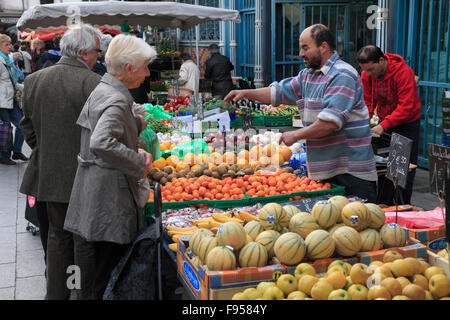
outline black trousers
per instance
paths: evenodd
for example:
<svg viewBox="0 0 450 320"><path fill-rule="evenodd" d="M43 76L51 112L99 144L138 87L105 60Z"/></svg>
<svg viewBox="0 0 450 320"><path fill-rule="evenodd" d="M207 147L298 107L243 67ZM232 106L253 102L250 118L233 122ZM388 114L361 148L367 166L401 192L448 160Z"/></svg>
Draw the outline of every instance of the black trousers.
<svg viewBox="0 0 450 320"><path fill-rule="evenodd" d="M95 252L95 274L93 286L92 297L90 297L94 300L102 300L106 288L109 281L111 272L125 253L128 247L128 244L123 245L110 242L91 242L94 248Z"/></svg>
<svg viewBox="0 0 450 320"><path fill-rule="evenodd" d="M367 199L367 202L371 203L375 203L376 199L376 181L369 181L361 179L349 174L342 174L326 180L326 182L332 183L337 185L344 186L346 191L346 195L351 196L356 196L362 199Z"/></svg>
<svg viewBox="0 0 450 320"><path fill-rule="evenodd" d="M414 122L398 126L387 131L388 134L396 133L408 138L413 141L410 158L410 164L417 164L420 128L420 118ZM378 190L377 203L384 204L391 206L395 205L395 189L392 181L382 176L378 179ZM399 187L399 191L403 200L403 204L410 204L413 190L413 184L416 172L415 168L408 173L406 187L404 188ZM399 194L398 200L400 204L401 199Z"/></svg>
<svg viewBox="0 0 450 320"><path fill-rule="evenodd" d="M47 255L47 246L48 232L49 224L46 205L46 202L38 201L36 201L36 206L35 204L36 209L37 217L39 224L39 231L40 237L44 252L44 257L46 263Z"/></svg>

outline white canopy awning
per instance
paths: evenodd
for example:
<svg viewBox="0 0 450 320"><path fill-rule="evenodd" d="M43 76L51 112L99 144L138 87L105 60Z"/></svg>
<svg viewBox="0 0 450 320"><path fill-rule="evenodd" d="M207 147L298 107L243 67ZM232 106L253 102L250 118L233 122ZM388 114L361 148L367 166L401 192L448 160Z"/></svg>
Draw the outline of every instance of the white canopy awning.
<svg viewBox="0 0 450 320"><path fill-rule="evenodd" d="M96 27L104 27L109 28L120 27L126 19L130 25L154 26L186 29L204 22L219 20L224 21L241 22L240 16L238 11L204 6L186 4L174 2L138 2L116 1L104 1L100 2L79 2L59 3L33 6L24 12L15 26L21 31L35 31L66 28L80 20L85 23L88 23Z"/></svg>

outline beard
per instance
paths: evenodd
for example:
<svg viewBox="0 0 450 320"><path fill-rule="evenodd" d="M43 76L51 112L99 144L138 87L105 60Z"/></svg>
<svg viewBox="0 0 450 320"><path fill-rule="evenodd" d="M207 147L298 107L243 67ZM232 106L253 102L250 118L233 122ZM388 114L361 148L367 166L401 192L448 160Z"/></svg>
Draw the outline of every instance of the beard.
<svg viewBox="0 0 450 320"><path fill-rule="evenodd" d="M306 67L309 68L316 69L316 70L321 68L321 65L322 57L320 53L319 52L316 56L312 56L306 61L304 57Z"/></svg>

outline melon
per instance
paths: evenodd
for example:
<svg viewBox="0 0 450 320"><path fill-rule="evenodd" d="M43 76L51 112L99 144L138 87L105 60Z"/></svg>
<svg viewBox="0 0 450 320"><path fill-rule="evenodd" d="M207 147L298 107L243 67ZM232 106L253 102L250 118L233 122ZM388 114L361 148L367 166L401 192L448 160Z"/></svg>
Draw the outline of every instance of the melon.
<svg viewBox="0 0 450 320"><path fill-rule="evenodd" d="M232 270L236 269L236 258L234 252L229 247L223 246L217 246L211 250L208 254L206 259L206 263L208 270L217 271L228 270Z"/></svg>
<svg viewBox="0 0 450 320"><path fill-rule="evenodd" d="M217 244L220 246L231 246L234 250L238 250L244 246L247 242L247 234L243 226L239 223L235 221L229 221L222 224L218 229L216 234L217 240Z"/></svg>
<svg viewBox="0 0 450 320"><path fill-rule="evenodd" d="M317 223L314 217L310 214L295 214L291 219L289 225L289 230L298 234L304 239L308 235L313 231L319 229L320 229L320 227Z"/></svg>
<svg viewBox="0 0 450 320"><path fill-rule="evenodd" d="M262 267L267 265L268 259L268 253L265 247L261 244L257 242L250 242L244 246L240 251L239 256L239 264L241 268L248 267Z"/></svg>
<svg viewBox="0 0 450 320"><path fill-rule="evenodd" d="M290 220L295 214L300 212L300 210L298 208L293 205L287 205L283 206L283 208L286 213L288 217L288 220Z"/></svg>
<svg viewBox="0 0 450 320"><path fill-rule="evenodd" d="M327 258L331 257L334 253L335 249L335 242L333 238L327 231L319 229L311 232L306 238L305 241L307 252L308 257L313 260Z"/></svg>
<svg viewBox="0 0 450 320"><path fill-rule="evenodd" d="M304 257L306 253L306 246L304 241L302 237L296 233L292 232L288 232L281 235L276 241L274 247L274 251L275 255L280 261L282 263L286 265L294 265L299 263Z"/></svg>
<svg viewBox="0 0 450 320"><path fill-rule="evenodd" d="M272 258L274 255L274 245L280 234L279 232L272 230L268 230L261 232L257 237L255 241L263 245L266 249L268 253L269 258Z"/></svg>
<svg viewBox="0 0 450 320"><path fill-rule="evenodd" d="M286 213L281 205L277 203L268 203L261 208L258 215L259 220L264 229L269 230L281 231L283 228L288 226L289 222L288 217Z"/></svg>
<svg viewBox="0 0 450 320"><path fill-rule="evenodd" d="M198 255L202 263L205 263L206 259L207 256L210 251L217 246L217 238L213 236L207 236L202 238L198 246Z"/></svg>
<svg viewBox="0 0 450 320"><path fill-rule="evenodd" d="M395 223L386 223L380 230L381 239L382 239L384 248L399 247L405 246L406 242L406 233L404 229L399 225Z"/></svg>
<svg viewBox="0 0 450 320"><path fill-rule="evenodd" d="M343 224L344 222L347 226L355 228L357 231L361 231L365 229L369 225L370 221L369 211L366 206L362 203L358 201L353 201L355 202L351 202L344 206L341 213Z"/></svg>
<svg viewBox="0 0 450 320"><path fill-rule="evenodd" d="M382 245L380 233L376 230L371 228L368 228L360 232L361 240L362 242L360 251L373 251L381 249L383 245Z"/></svg>
<svg viewBox="0 0 450 320"><path fill-rule="evenodd" d="M323 229L327 229L335 225L338 219L339 211L337 207L333 203L326 200L322 200L315 203L311 211L311 215L314 217L318 225Z"/></svg>
<svg viewBox="0 0 450 320"><path fill-rule="evenodd" d="M341 227L346 226L344 223L337 223L337 224L327 230L330 234L330 235L334 235L333 234L337 229Z"/></svg>
<svg viewBox="0 0 450 320"><path fill-rule="evenodd" d="M346 226L344 226L339 228L334 232L332 236L335 241L335 249L338 254L345 257L352 256L356 254L360 250L362 241L359 232L353 228Z"/></svg>
<svg viewBox="0 0 450 320"><path fill-rule="evenodd" d="M201 228L199 229L194 231L191 235L189 241L189 247L194 254L198 256L198 246L203 238L207 236L214 236L213 232L210 230L205 228Z"/></svg>
<svg viewBox="0 0 450 320"><path fill-rule="evenodd" d="M339 217L338 218L337 223L341 223L342 222L342 218L341 213L344 206L349 203L349 201L346 197L341 195L336 195L338 196L334 196L328 199L328 201L332 202L338 209L339 213Z"/></svg>
<svg viewBox="0 0 450 320"><path fill-rule="evenodd" d="M375 229L380 229L384 224L386 219L385 214L381 207L375 204L371 203L367 203L364 205L368 208L369 212L370 219L369 226L367 227Z"/></svg>
<svg viewBox="0 0 450 320"><path fill-rule="evenodd" d="M244 229L247 233L253 240L254 241L259 234L264 231L264 229L259 221L253 220L244 225Z"/></svg>

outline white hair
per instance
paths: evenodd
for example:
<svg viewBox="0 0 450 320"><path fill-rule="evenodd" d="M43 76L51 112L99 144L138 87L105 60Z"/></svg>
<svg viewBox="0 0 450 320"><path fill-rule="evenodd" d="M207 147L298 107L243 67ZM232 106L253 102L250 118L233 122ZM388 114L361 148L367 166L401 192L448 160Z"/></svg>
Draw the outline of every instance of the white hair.
<svg viewBox="0 0 450 320"><path fill-rule="evenodd" d="M105 57L105 61L107 66L107 72L116 75L121 75L127 63L133 67L134 71L139 68L144 64L146 60L152 60L157 54L154 48L147 44L143 39L129 35L121 34L113 38L113 39L110 43Z"/></svg>
<svg viewBox="0 0 450 320"><path fill-rule="evenodd" d="M73 58L77 58L80 54L81 50L85 50L88 51L97 49L96 39L100 40L103 34L97 29L88 24L79 24L71 27L64 34L60 42L61 54L68 57Z"/></svg>
<svg viewBox="0 0 450 320"><path fill-rule="evenodd" d="M108 34L103 34L100 40L100 48L102 51L103 56L105 54L106 54L108 47L113 38L112 36Z"/></svg>

